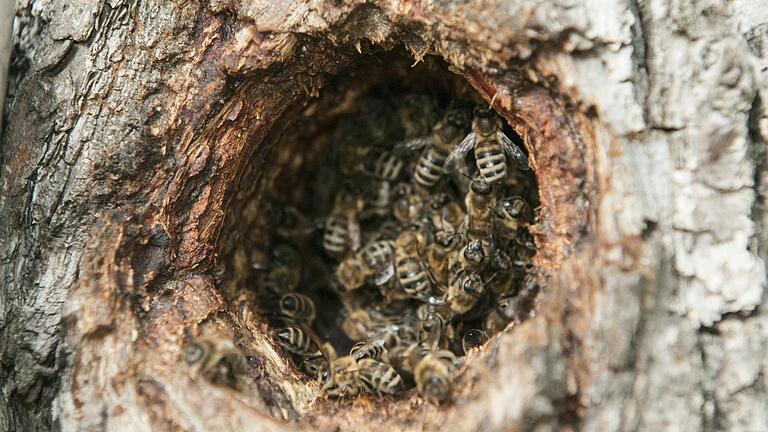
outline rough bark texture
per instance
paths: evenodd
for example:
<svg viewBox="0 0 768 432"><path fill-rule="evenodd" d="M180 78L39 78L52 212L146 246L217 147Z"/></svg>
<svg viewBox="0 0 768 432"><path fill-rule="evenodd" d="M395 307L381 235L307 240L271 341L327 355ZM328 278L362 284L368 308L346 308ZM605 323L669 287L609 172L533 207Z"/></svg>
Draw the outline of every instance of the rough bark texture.
<svg viewBox="0 0 768 432"><path fill-rule="evenodd" d="M768 317L764 307L768 232L765 207L768 122L768 10L755 1L501 1L476 4L453 1L302 1L19 0L15 39L2 142L2 194L0 198L0 430L283 430L340 427L345 430L662 430L768 430ZM263 321L232 319L221 268L229 240L259 174L267 136L282 114L320 93L327 79L360 61L357 44L368 54L403 44L416 58L430 52L441 57L488 99L496 94L497 108L525 138L541 189L540 272L549 279L534 318L492 340L484 351L472 355L462 373L454 405L434 407L413 394L398 400L340 402L318 399L316 386L301 379L275 347ZM178 355L186 337L214 331L234 334L251 361L252 390L243 394L191 380Z"/></svg>

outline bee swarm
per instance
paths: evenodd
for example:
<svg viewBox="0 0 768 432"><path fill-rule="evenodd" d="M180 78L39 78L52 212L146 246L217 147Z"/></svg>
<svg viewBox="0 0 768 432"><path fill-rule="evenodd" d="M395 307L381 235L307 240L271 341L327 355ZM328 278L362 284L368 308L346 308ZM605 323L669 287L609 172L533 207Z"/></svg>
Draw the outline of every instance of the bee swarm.
<svg viewBox="0 0 768 432"><path fill-rule="evenodd" d="M268 241L250 252L250 296L244 302L267 317L274 328L275 341L295 360L296 367L315 380L329 397L395 394L415 386L426 399L438 403L448 400L463 354L481 346L496 333L529 317L539 288L530 263L537 249L530 230L535 226L534 210L538 204L537 187L519 139L490 108L471 94L447 97L444 89L380 85L357 96L328 126L318 128L315 145L329 149L314 159L296 152L272 154L278 172L263 178L262 210L256 223ZM301 193L284 189L289 181L304 183Z"/></svg>

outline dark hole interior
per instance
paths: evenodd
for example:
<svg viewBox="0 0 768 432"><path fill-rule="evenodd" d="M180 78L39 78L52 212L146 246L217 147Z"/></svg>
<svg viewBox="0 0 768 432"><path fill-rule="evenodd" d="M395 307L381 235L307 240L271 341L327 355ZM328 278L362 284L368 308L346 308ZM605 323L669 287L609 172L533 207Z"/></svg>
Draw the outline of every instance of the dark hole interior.
<svg viewBox="0 0 768 432"><path fill-rule="evenodd" d="M413 386L413 367L429 350L444 349L460 357L466 349L481 348L487 338L529 315L536 287L531 261L536 249L528 226L535 226L539 198L534 172L518 168L509 156L502 160L508 176L489 187L474 155L487 156L471 149L465 157L467 174L440 175L434 186L425 188L414 175L435 140L435 131L450 121L455 124L453 147L472 131L472 119L484 115L474 107L488 106L472 88L438 59L429 57L417 64L402 51L364 57L354 68L332 79L323 87L320 97L289 108L276 123L254 161L253 175L246 175L247 184L242 185L241 254L233 258L233 267L250 293L253 308L267 317L278 345L298 338L286 333L283 341L277 328L300 328L320 350L321 357L316 366L307 355L287 352L298 369L322 382L329 360L347 355L355 342L381 340L389 355L378 360L393 367L403 379L402 388ZM301 300L290 296L296 292L311 300L316 315L313 321L291 318L286 311L302 308ZM373 242L390 245L389 253L375 266L365 263L365 252ZM501 132L525 152L520 137L499 117ZM351 335L355 317L367 314L374 324ZM470 191L478 196L479 210L468 211L464 200ZM410 150L403 144L426 136L424 147ZM338 266L349 263L351 277L339 277ZM504 218L518 218L519 228L505 228ZM447 117L449 111L465 115L465 124ZM459 220L451 222L448 208L461 210ZM416 242L406 248L406 232L415 234ZM459 297L464 298L460 313L453 309ZM359 248L354 245L356 227L360 230ZM329 223L330 215L337 216L337 225ZM432 330L436 321L441 331ZM403 262L403 256L416 259Z"/></svg>

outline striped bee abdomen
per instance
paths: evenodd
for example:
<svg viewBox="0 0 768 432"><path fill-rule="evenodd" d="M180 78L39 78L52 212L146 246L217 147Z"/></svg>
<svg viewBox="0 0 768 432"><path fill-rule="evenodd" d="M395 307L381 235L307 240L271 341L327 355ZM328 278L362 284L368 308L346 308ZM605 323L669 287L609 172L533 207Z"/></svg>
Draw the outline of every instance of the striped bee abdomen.
<svg viewBox="0 0 768 432"><path fill-rule="evenodd" d="M349 236L347 222L344 218L332 215L328 217L324 225L323 242L324 249L331 255L340 255L346 250Z"/></svg>
<svg viewBox="0 0 768 432"><path fill-rule="evenodd" d="M364 260L368 267L374 269L378 268L388 263L391 259L394 248L394 243L391 241L381 240L370 243L363 249L362 254Z"/></svg>
<svg viewBox="0 0 768 432"><path fill-rule="evenodd" d="M277 333L278 343L287 350L294 354L295 354L305 357L314 357L320 355L319 347L312 341L308 334L300 329L294 327L278 328Z"/></svg>
<svg viewBox="0 0 768 432"><path fill-rule="evenodd" d="M360 379L363 385L368 392L378 394L393 394L399 391L402 387L402 379L395 369L389 365L372 359L364 359L358 362L360 373Z"/></svg>
<svg viewBox="0 0 768 432"><path fill-rule="evenodd" d="M350 350L350 355L355 361L367 358L377 360L381 359L386 352L386 349L382 343L377 341L362 341L355 344Z"/></svg>
<svg viewBox="0 0 768 432"><path fill-rule="evenodd" d="M443 167L448 156L448 154L435 146L432 146L422 153L414 170L414 180L421 186L429 188L435 185L441 179Z"/></svg>
<svg viewBox="0 0 768 432"><path fill-rule="evenodd" d="M429 288L429 281L426 274L423 270L419 260L415 257L409 256L399 257L396 263L396 269L399 282L405 292L410 295L418 295L426 292Z"/></svg>
<svg viewBox="0 0 768 432"><path fill-rule="evenodd" d="M373 176L383 180L392 181L396 180L399 176L403 166L403 161L398 157L386 151L383 151L378 153L373 161L371 172Z"/></svg>
<svg viewBox="0 0 768 432"><path fill-rule="evenodd" d="M476 143L475 151L476 163L482 177L489 183L499 182L504 180L507 175L507 165L506 158L499 143L494 140L483 140Z"/></svg>

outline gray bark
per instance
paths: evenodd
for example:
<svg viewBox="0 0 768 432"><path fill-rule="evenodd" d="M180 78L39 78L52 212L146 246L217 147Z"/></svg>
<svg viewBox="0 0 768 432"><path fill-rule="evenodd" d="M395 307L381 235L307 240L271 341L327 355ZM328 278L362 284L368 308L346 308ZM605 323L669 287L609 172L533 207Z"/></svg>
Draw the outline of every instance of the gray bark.
<svg viewBox="0 0 768 432"><path fill-rule="evenodd" d="M768 430L768 320L765 301L768 214L765 210L768 121L768 10L757 1L502 1L482 3L396 1L360 7L363 2L247 1L20 0L17 5L12 64L1 144L0 261L0 430L279 430L299 428L470 430ZM232 320L215 270L235 213L242 211L250 170L258 171L259 145L282 112L311 94L340 69L359 60L355 45L361 40L373 49L403 44L416 56L428 52L442 57L488 99L497 94L498 110L524 135L541 186L543 231L538 263L549 279L534 318L492 340L484 351L470 357L459 381L455 405L435 408L414 395L403 400L337 402L315 399L318 389L300 379L274 347L263 325ZM230 332L252 359L253 392L242 394L191 380L178 355L186 336L213 331Z"/></svg>
<svg viewBox="0 0 768 432"><path fill-rule="evenodd" d="M13 0L5 0L0 5L0 101L5 101L5 91L7 87L8 69L8 62L10 57L12 45L12 29L15 9ZM3 122L3 103L0 103L0 130L2 130Z"/></svg>

